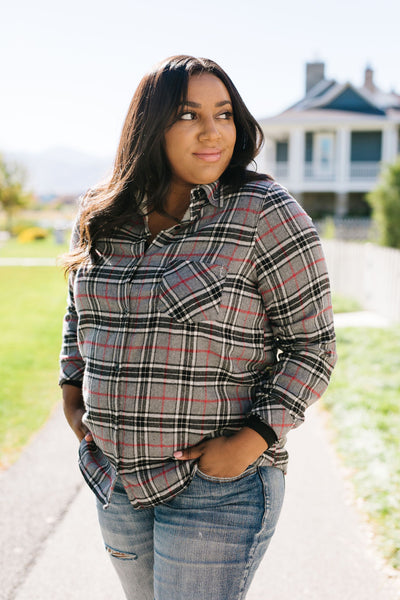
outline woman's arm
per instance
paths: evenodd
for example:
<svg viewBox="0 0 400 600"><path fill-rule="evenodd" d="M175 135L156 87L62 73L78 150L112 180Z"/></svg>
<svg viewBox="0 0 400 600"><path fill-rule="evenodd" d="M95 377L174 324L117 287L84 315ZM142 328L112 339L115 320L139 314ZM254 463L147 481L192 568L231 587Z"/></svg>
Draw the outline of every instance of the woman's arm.
<svg viewBox="0 0 400 600"><path fill-rule="evenodd" d="M294 199L276 183L268 193L258 222L254 248L259 290L276 345L279 350L277 363L257 390L251 413L273 430L272 443L286 436L289 430L303 423L305 409L320 397L327 387L331 373L336 361L335 340L329 281L320 241L311 221ZM245 427L235 435L207 440L194 447L174 454L176 459L183 460L199 458L199 467L208 474L221 477L236 476L268 449L264 433Z"/></svg>
<svg viewBox="0 0 400 600"><path fill-rule="evenodd" d="M75 274L71 272L68 282L68 297L67 310L64 317L63 328L62 345L60 357L60 372L59 383L62 389L64 408L64 412L68 422L80 441L84 437L88 430L82 423L82 417L85 411L82 395L82 383L85 366L78 347L77 334L78 318L75 306L73 286ZM78 233L77 226L75 223L71 240L71 250L78 241Z"/></svg>
<svg viewBox="0 0 400 600"><path fill-rule="evenodd" d="M88 442L92 439L87 437L89 434L88 428L82 423L82 418L85 413L85 409L81 389L82 388L65 383L62 385L63 405L64 413L70 426L80 441L86 436Z"/></svg>
<svg viewBox="0 0 400 600"><path fill-rule="evenodd" d="M329 280L324 256L320 241L311 220L293 198L279 184L271 187L259 219L255 241L255 263L258 276L259 289L278 350L278 361L258 390L252 412L273 428L278 438L284 438L288 432L303 422L306 408L321 397L327 386L336 360L335 338Z"/></svg>

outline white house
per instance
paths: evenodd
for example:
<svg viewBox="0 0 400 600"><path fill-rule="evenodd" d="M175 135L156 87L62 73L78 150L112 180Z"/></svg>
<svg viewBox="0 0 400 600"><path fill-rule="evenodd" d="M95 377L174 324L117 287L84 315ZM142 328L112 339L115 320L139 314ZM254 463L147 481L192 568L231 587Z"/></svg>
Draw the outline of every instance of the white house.
<svg viewBox="0 0 400 600"><path fill-rule="evenodd" d="M260 120L266 139L263 152L258 161L260 169L270 173L294 195L315 219L329 214L339 216L364 216L369 214L369 208L364 197L376 184L382 165L393 162L400 151L400 96L394 92L386 93L377 88L373 80L373 70L367 66L363 87L356 87L350 83L341 84L333 80L325 79L325 63L315 62L306 64L306 92L304 98L283 112L273 117Z"/></svg>

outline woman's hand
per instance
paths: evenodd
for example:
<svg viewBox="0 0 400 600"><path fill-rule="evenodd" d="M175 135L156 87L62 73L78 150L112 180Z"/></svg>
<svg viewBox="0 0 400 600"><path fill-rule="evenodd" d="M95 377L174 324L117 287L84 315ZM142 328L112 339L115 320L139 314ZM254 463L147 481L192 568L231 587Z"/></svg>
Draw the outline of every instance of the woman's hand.
<svg viewBox="0 0 400 600"><path fill-rule="evenodd" d="M256 432L248 427L244 427L234 435L228 437L223 436L207 440L195 446L174 453L174 457L179 460L192 460L198 458L198 465L200 470L204 473L211 476L221 478L235 477L245 471L247 467L255 461L268 447L266 441Z"/></svg>
<svg viewBox="0 0 400 600"><path fill-rule="evenodd" d="M63 396L63 405L64 413L69 424L81 443L84 437L89 443L93 439L89 431L82 421L82 418L85 413L85 409L82 397L81 389L75 386L63 384L62 388Z"/></svg>

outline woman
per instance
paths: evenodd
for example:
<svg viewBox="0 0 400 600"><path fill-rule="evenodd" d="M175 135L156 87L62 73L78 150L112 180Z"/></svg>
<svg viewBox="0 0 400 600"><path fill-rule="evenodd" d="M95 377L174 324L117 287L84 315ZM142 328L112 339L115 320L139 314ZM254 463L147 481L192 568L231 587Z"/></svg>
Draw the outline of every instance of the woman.
<svg viewBox="0 0 400 600"><path fill-rule="evenodd" d="M263 135L227 74L213 61L178 55L165 61L144 77L135 93L125 122L111 180L84 196L66 265L70 273L70 301L65 319L60 381L66 417L80 441L80 468L98 499L99 518L104 540L128 599L185 600L233 600L245 598L250 582L275 530L283 498L287 456L285 448L286 434L303 421L305 408L324 393L335 361L334 337L328 279L320 243L309 218L290 195L269 177L246 169L259 151Z"/></svg>

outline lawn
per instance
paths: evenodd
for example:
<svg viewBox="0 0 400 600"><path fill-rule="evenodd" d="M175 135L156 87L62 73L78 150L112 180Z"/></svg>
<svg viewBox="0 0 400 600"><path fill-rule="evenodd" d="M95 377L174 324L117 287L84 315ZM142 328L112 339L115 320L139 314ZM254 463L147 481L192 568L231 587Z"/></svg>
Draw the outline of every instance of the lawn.
<svg viewBox="0 0 400 600"><path fill-rule="evenodd" d="M333 294L332 298L332 302L334 313L339 314L337 313L356 312L361 311L362 309L361 305L354 299L336 294Z"/></svg>
<svg viewBox="0 0 400 600"><path fill-rule="evenodd" d="M339 360L323 402L330 414L330 419L336 433L335 438L338 450L350 471L352 481L363 508L371 522L384 556L395 568L400 569L400 401L400 327L387 329L339 329L337 333Z"/></svg>
<svg viewBox="0 0 400 600"><path fill-rule="evenodd" d="M54 258L67 251L69 244L68 239L69 235L66 235L66 240L64 244L56 244L54 240L51 236L45 239L26 243L20 243L16 238L12 238L0 247L0 258L22 258L26 257L33 258Z"/></svg>
<svg viewBox="0 0 400 600"><path fill-rule="evenodd" d="M0 465L5 466L15 460L20 450L47 419L52 408L60 397L60 392L57 385L58 371L58 358L60 347L62 318L66 303L66 283L60 269L53 267L0 267L0 285L2 292L0 299L0 329L2 342L0 346Z"/></svg>

